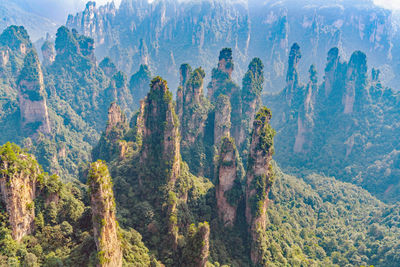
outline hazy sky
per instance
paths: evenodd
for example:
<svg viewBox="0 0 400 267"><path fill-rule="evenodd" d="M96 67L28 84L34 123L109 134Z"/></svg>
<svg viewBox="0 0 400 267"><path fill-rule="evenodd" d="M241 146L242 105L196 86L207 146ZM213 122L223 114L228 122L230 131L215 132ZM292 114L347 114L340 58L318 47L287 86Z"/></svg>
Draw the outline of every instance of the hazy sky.
<svg viewBox="0 0 400 267"><path fill-rule="evenodd" d="M375 4L382 6L389 9L393 9L400 10L400 0L374 0Z"/></svg>

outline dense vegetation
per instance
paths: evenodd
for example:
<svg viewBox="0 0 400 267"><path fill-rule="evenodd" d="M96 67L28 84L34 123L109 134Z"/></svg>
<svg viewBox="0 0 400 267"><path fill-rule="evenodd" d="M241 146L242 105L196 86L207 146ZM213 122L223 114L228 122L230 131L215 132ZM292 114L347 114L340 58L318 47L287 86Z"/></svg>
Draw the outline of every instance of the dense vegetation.
<svg viewBox="0 0 400 267"><path fill-rule="evenodd" d="M0 181L12 194L1 191L0 228L0 265L17 266L106 266L112 256L125 266L308 266L338 266L355 265L398 266L400 262L400 217L398 205L385 204L360 187L312 172L326 172L343 180L359 184L380 196L383 190L390 193L389 198L395 199L398 156L397 149L387 145L394 142L396 126L387 122L397 120L397 95L381 85L378 71L374 70L373 79L368 80L366 57L362 52L355 52L348 63L339 61L337 48L329 53L324 83L319 87L315 66L310 67L310 81L306 86L300 83L297 66L301 57L300 46L294 45L290 54L286 88L279 94L264 98L271 110L262 105L261 96L264 80L264 65L259 58L252 59L239 87L233 79L234 65L232 48L222 48L205 95L204 88L207 73L200 67L192 69L188 63L180 67L180 80L175 101L166 81L158 76L152 79L149 67L144 64L129 78L107 57L98 64L94 56L94 40L65 27L60 27L54 44L48 41L41 51L55 52L54 58L48 56L41 65L24 28L11 26L0 37L0 46L10 52L10 58L1 68L1 97L0 129L5 131L0 140ZM16 241L14 220L29 218L32 213L35 218L21 239ZM17 195L27 189L32 193L33 203L22 203ZM27 108L19 95L24 95L36 108L25 114ZM275 151L278 163L295 176L285 174L271 158ZM50 132L44 132L40 126L49 120ZM106 239L111 240L117 255L107 247ZM225 213L231 217L230 224L223 221ZM25 124L26 117L35 121L35 125ZM371 183L383 173L385 178ZM20 148L7 140L14 141L25 148ZM378 126L383 129L378 136Z"/></svg>

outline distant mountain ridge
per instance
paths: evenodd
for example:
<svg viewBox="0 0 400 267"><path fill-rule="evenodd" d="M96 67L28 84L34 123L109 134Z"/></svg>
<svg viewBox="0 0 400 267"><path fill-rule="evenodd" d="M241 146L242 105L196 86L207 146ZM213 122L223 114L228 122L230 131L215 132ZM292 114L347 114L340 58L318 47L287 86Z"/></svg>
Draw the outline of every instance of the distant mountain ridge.
<svg viewBox="0 0 400 267"><path fill-rule="evenodd" d="M400 72L400 49L395 45L400 39L397 23L397 16L391 11L377 6L371 1L303 1L299 2L292 0L263 2L259 1L238 2L226 1L178 1L162 0L153 2L124 0L118 9L112 3L99 7L92 2L88 3L85 10L69 17L65 25L93 38L97 46L97 55L101 57L110 56L119 68L128 73L136 71L139 64L148 61L152 71L166 77L173 88L178 85L178 74L174 67L186 62L192 65L201 65L208 72L213 67L210 59L217 56L216 51L224 47L232 47L234 52L237 72L236 81L244 72L248 61L255 56L259 56L266 63L266 81L265 90L270 91L277 91L284 85L285 63L291 43L297 42L303 47L305 64L298 69L302 77L306 77L309 64L316 64L318 69L323 68L325 60L318 55L326 54L331 47L339 47L343 56L348 58L355 49L365 51L370 61L370 65L381 70L381 78L384 83L395 88L400 88L400 84L397 78Z"/></svg>

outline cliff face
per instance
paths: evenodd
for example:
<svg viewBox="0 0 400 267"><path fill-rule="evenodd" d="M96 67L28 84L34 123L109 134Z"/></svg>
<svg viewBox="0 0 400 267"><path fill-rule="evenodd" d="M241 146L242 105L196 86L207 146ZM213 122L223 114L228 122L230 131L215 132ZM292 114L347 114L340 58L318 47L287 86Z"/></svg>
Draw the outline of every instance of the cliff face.
<svg viewBox="0 0 400 267"><path fill-rule="evenodd" d="M122 266L122 251L118 233L119 229L116 219L115 213L116 211L111 179L108 169L105 163L101 161L97 161L91 165L88 177L88 183L90 190L90 195L94 236L97 249L97 255L98 259L97 266L108 267L115 267Z"/></svg>
<svg viewBox="0 0 400 267"><path fill-rule="evenodd" d="M318 80L316 70L314 65L311 65L309 71L310 76L309 81L305 88L304 94L303 101L300 106L297 118L297 132L295 137L295 141L293 149L295 153L305 152L307 150L312 146L311 142L311 138L314 125L314 118L315 116L314 111L316 103L316 98L318 94Z"/></svg>
<svg viewBox="0 0 400 267"><path fill-rule="evenodd" d="M236 219L238 200L239 201L241 193L241 181L243 174L243 168L240 161L238 152L233 139L225 136L222 141L219 158L217 174L216 196L219 215L225 226L233 226Z"/></svg>
<svg viewBox="0 0 400 267"><path fill-rule="evenodd" d="M17 80L18 88L18 96L21 115L22 127L30 133L30 135L34 135L40 132L46 134L50 134L50 126L45 95L43 76L38 58L35 52L32 50L25 56L24 65Z"/></svg>
<svg viewBox="0 0 400 267"><path fill-rule="evenodd" d="M85 9L82 13L78 13L75 17L69 14L66 25L71 28L75 28L85 36L89 36L95 39L96 43L100 45L105 43L107 41L111 41L107 38L110 38L107 31L108 31L111 23L116 12L115 6L113 2L99 8L96 8L96 3L93 1L89 1L86 5Z"/></svg>
<svg viewBox="0 0 400 267"><path fill-rule="evenodd" d="M133 108L134 104L133 97L128 87L127 82L127 77L123 72L119 71L112 76L109 87L105 90L105 106L109 106L111 103L116 102L126 114L129 118L133 112Z"/></svg>
<svg viewBox="0 0 400 267"><path fill-rule="evenodd" d="M220 145L223 137L226 136L230 136L231 120L231 106L228 97L224 95L220 95L217 100L215 111L214 130L214 144L218 149Z"/></svg>
<svg viewBox="0 0 400 267"><path fill-rule="evenodd" d="M148 65L142 65L144 64L140 65L139 69L136 73L132 75L129 83L129 87L132 95L134 99L134 103L138 106L140 100L145 98L145 97L149 91L149 85L151 80L151 76L152 76L149 68Z"/></svg>
<svg viewBox="0 0 400 267"><path fill-rule="evenodd" d="M189 229L188 238L186 246L183 252L184 266L205 267L206 265L209 254L209 248L210 228L209 224L206 222L202 223L198 223L200 224L196 227L193 223Z"/></svg>
<svg viewBox="0 0 400 267"><path fill-rule="evenodd" d="M123 158L125 153L126 147L126 141L121 141L129 128L128 123L125 115L122 111L120 107L114 102L110 106L108 110L108 119L107 126L98 143L92 150L92 156L93 160L101 159L106 161L110 161L114 156L119 155L119 158Z"/></svg>
<svg viewBox="0 0 400 267"><path fill-rule="evenodd" d="M174 106L172 99L172 95L168 90L166 81L159 77L155 77L151 82L150 91L145 99L143 119L143 145L141 151L141 156L140 161L152 169L153 174L148 178L161 180L155 181L148 181L152 186L164 184L174 184L180 173L180 153L179 124L178 119L175 113ZM155 166L154 169L149 166Z"/></svg>
<svg viewBox="0 0 400 267"><path fill-rule="evenodd" d="M285 89L286 99L287 102L290 107L291 104L294 96L299 85L298 68L298 63L301 58L300 48L298 44L294 43L291 48L290 51L288 62L288 68L287 72L286 81L287 84Z"/></svg>
<svg viewBox="0 0 400 267"><path fill-rule="evenodd" d="M240 133L239 138L237 142L239 146L242 151L247 149L249 145L249 140L245 140L250 138L254 117L261 104L261 93L263 89L264 81L264 72L263 70L264 66L262 62L259 58L253 58L248 67L248 70L243 78L242 83L241 102L242 100L242 126L240 129Z"/></svg>
<svg viewBox="0 0 400 267"><path fill-rule="evenodd" d="M351 114L354 110L356 102L359 103L361 99L365 96L366 91L365 89L367 81L367 68L366 55L360 51L355 51L352 55L348 64L346 75L346 85L344 94L342 99L342 103L344 107L343 114ZM365 101L369 99L364 98Z"/></svg>
<svg viewBox="0 0 400 267"><path fill-rule="evenodd" d="M56 55L54 44L49 41L45 41L42 46L41 49L43 57L43 65L46 66L50 65L54 62Z"/></svg>
<svg viewBox="0 0 400 267"><path fill-rule="evenodd" d="M192 73L190 65L185 64L181 66L181 80L182 86L179 87L177 94L177 106L178 116L180 120L180 128L182 137L181 142L182 154L183 160L187 161L189 166L194 174L201 174L204 172L205 158L201 155L205 153L203 147L204 131L206 121L210 107L209 101L204 97L203 88L203 84L205 73L202 68L197 68Z"/></svg>
<svg viewBox="0 0 400 267"><path fill-rule="evenodd" d="M256 264L261 260L262 254L260 253L261 235L266 230L266 212L268 201L268 194L273 181L273 174L271 162L274 151L273 143L273 139L275 132L270 125L271 113L265 106L258 111L253 124L253 130L250 147L247 172L246 173L246 219L249 226L249 231L251 235L252 242L251 249L251 258L253 263Z"/></svg>
<svg viewBox="0 0 400 267"><path fill-rule="evenodd" d="M14 145L8 143L0 149L0 167L1 171L0 182L0 192L2 200L5 204L7 211L12 232L12 235L15 240L20 241L24 236L33 232L34 228L35 209L34 204L34 200L36 196L36 186L38 177L41 173L39 166L34 158L30 155L24 153Z"/></svg>

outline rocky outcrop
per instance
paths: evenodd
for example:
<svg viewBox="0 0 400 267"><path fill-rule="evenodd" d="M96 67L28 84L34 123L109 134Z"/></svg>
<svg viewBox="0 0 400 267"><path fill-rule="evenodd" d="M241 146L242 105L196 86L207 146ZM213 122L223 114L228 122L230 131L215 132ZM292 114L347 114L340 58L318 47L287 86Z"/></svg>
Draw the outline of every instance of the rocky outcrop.
<svg viewBox="0 0 400 267"><path fill-rule="evenodd" d="M113 129L114 127L126 129L127 127L127 120L125 114L124 115L120 108L114 101L110 106L108 110L108 120L106 130L106 135L109 135Z"/></svg>
<svg viewBox="0 0 400 267"><path fill-rule="evenodd" d="M133 98L131 93L127 85L127 77L123 72L119 71L119 72L115 73L112 78L108 87L105 92L106 97L105 102L106 100L105 106L108 107L112 102L116 102L121 108L129 118L133 112Z"/></svg>
<svg viewBox="0 0 400 267"><path fill-rule="evenodd" d="M32 50L25 56L24 65L20 73L17 81L18 89L18 96L22 126L24 131L27 131L28 135L35 136L39 132L46 134L50 134L50 125L48 115L47 105L46 103L43 76L38 57L36 53Z"/></svg>
<svg viewBox="0 0 400 267"><path fill-rule="evenodd" d="M43 64L44 66L48 66L52 64L55 60L56 54L55 48L53 43L49 41L45 41L42 46L41 48L43 59Z"/></svg>
<svg viewBox="0 0 400 267"><path fill-rule="evenodd" d="M100 63L99 66L108 77L111 77L118 71L115 65L109 57L105 57Z"/></svg>
<svg viewBox="0 0 400 267"><path fill-rule="evenodd" d="M206 222L198 224L197 228L194 224L190 225L187 243L183 253L184 265L182 266L205 267L209 256L209 248L210 228L209 224Z"/></svg>
<svg viewBox="0 0 400 267"><path fill-rule="evenodd" d="M220 145L223 137L226 136L230 137L231 119L231 107L230 102L228 97L224 95L220 95L217 100L216 106L215 109L214 132L214 144L218 149Z"/></svg>
<svg viewBox="0 0 400 267"><path fill-rule="evenodd" d="M318 93L318 79L316 69L314 65L311 65L309 71L310 76L309 81L305 89L304 101L300 106L298 114L297 123L297 133L295 137L295 143L293 149L295 153L305 152L305 144L308 148L311 146L310 141L311 131L313 130L314 124L314 110L316 102L316 97Z"/></svg>
<svg viewBox="0 0 400 267"><path fill-rule="evenodd" d="M181 81L182 85L178 88L177 95L177 105L178 117L180 120L180 128L182 137L181 142L181 148L183 160L186 160L191 170L194 174L203 174L204 169L205 159L202 155L204 153L203 148L204 130L210 107L209 101L205 97L203 91L203 85L205 74L202 68L197 68L192 73L191 68L188 64L181 65Z"/></svg>
<svg viewBox="0 0 400 267"><path fill-rule="evenodd" d="M208 86L208 97L211 102L215 102L220 94L225 94L231 97L234 92L238 90L238 86L232 82L231 77L234 67L232 55L232 48L225 48L220 51L219 58L218 67L213 69L212 74L211 81Z"/></svg>
<svg viewBox="0 0 400 267"><path fill-rule="evenodd" d="M12 25L5 29L0 36L0 46L8 47L17 57L24 57L28 51L32 48L32 44L30 40L29 36L27 32L23 26L18 26Z"/></svg>
<svg viewBox="0 0 400 267"><path fill-rule="evenodd" d="M167 82L160 77L156 77L151 81L150 90L144 102L143 127L143 142L140 159L141 165L146 166L146 169L151 170L151 173L143 174L145 181L140 181L148 184L150 189L163 184L174 184L180 173L180 165L181 161L180 150L180 145L179 122L175 112L172 96L167 87Z"/></svg>
<svg viewBox="0 0 400 267"><path fill-rule="evenodd" d="M0 192L1 198L6 207L7 211L13 239L20 241L24 236L33 232L34 228L35 209L34 204L34 200L36 196L36 186L38 177L41 173L39 166L33 156L26 154L14 144L7 143L2 147L0 149Z"/></svg>
<svg viewBox="0 0 400 267"><path fill-rule="evenodd" d="M237 211L237 205L240 200L242 191L241 188L241 180L243 177L243 168L233 139L228 137L223 137L219 157L217 175L216 196L218 213L225 226L231 226L235 223Z"/></svg>
<svg viewBox="0 0 400 267"><path fill-rule="evenodd" d="M76 14L76 16L69 15L66 24L67 27L72 29L73 28L77 29L82 35L88 36L94 39L96 43L100 45L108 41L110 37L108 32L106 31L115 16L116 12L116 8L114 2L109 3L98 8L96 8L96 2L92 1L87 2L85 10L81 13Z"/></svg>
<svg viewBox="0 0 400 267"><path fill-rule="evenodd" d="M288 68L287 72L286 81L287 84L285 90L285 94L286 100L289 106L290 106L299 84L298 63L301 58L300 46L296 43L294 43L291 48L290 51L288 62Z"/></svg>
<svg viewBox="0 0 400 267"><path fill-rule="evenodd" d="M115 203L111 178L105 163L101 161L98 161L91 164L88 176L88 182L90 193L94 238L97 250L97 266L106 267L117 267L122 266L122 251L118 233L119 229L116 219L116 212Z"/></svg>
<svg viewBox="0 0 400 267"><path fill-rule="evenodd" d="M354 111L354 107L356 100L360 101L364 94L367 80L367 68L366 55L360 51L355 51L352 55L348 64L346 75L345 91L342 99L342 103L344 107L343 114L350 114Z"/></svg>
<svg viewBox="0 0 400 267"><path fill-rule="evenodd" d="M249 154L248 165L246 175L246 211L245 209L246 220L248 224L252 242L251 249L251 259L254 264L258 264L261 259L262 255L260 251L260 244L262 244L261 235L266 230L266 212L268 201L268 194L273 182L273 172L271 162L274 151L273 140L275 132L269 123L271 116L270 110L263 106L258 112L253 123L253 130Z"/></svg>
<svg viewBox="0 0 400 267"><path fill-rule="evenodd" d="M325 68L324 92L324 97L326 98L330 96L332 89L333 85L334 87L336 76L337 78L338 64L340 64L339 48L335 47L329 50L327 58L327 64Z"/></svg>
<svg viewBox="0 0 400 267"><path fill-rule="evenodd" d="M145 98L147 94L149 91L149 85L151 80L151 76L152 76L149 68L148 65L140 65L139 69L136 73L132 75L130 79L129 86L131 93L134 99L135 106L139 106L139 101Z"/></svg>
<svg viewBox="0 0 400 267"><path fill-rule="evenodd" d="M123 158L123 154L125 154L127 148L125 141L121 140L128 131L129 127L126 117L117 103L113 102L110 106L108 110L108 118L107 125L105 131L102 135L97 145L93 148L92 153L92 157L94 160L101 159L107 161L109 161L115 157L113 156L119 155L120 158Z"/></svg>
<svg viewBox="0 0 400 267"><path fill-rule="evenodd" d="M262 62L259 58L254 58L250 63L247 71L242 81L242 90L241 94L242 108L242 127L240 127L240 134L237 143L241 150L247 150L249 144L249 140L244 144L245 140L250 138L254 117L262 102L261 99L261 93L263 89L264 79L264 74L263 70L264 66Z"/></svg>

